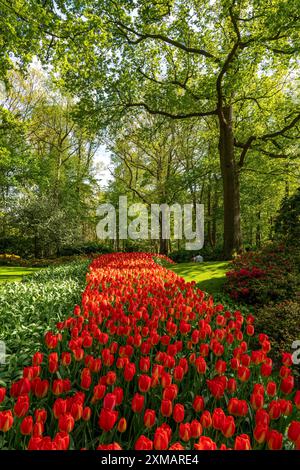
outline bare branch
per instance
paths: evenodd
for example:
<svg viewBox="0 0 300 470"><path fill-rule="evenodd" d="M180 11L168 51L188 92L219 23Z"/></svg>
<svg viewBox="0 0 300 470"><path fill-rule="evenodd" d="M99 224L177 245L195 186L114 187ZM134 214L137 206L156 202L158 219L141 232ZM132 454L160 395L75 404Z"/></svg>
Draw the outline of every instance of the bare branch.
<svg viewBox="0 0 300 470"><path fill-rule="evenodd" d="M282 136L284 137L285 132L293 128L300 120L300 112L289 124L280 130L275 132L263 135L257 138L261 140L266 140L271 139L278 136Z"/></svg>
<svg viewBox="0 0 300 470"><path fill-rule="evenodd" d="M115 22L115 24L118 28L124 35L129 43L133 44L137 44L148 39L156 39L173 46L186 52L204 56L205 57L212 59L217 62L219 62L219 59L209 52L203 49L194 47L190 47L181 42L159 33L158 34L152 33L143 33L139 32L119 21ZM129 38L127 34L124 32L124 28L128 32L137 36L137 39L133 40Z"/></svg>
<svg viewBox="0 0 300 470"><path fill-rule="evenodd" d="M195 117L202 117L215 115L217 114L217 110L202 112L195 112L179 114L173 114L166 111L156 110L153 109L149 107L146 103L142 102L138 102L134 103L129 103L125 105L125 108L141 107L145 109L149 114L156 115L160 115L176 120L185 119Z"/></svg>

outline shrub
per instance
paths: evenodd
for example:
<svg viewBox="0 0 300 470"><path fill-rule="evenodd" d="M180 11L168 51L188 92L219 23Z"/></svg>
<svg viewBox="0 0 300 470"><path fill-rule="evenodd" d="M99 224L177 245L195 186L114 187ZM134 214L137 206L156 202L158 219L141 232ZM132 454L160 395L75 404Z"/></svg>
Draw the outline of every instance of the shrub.
<svg viewBox="0 0 300 470"><path fill-rule="evenodd" d="M191 261L191 260L194 255L192 251L184 250L177 250L179 251L175 251L169 254L169 258L173 260L174 262L178 263L183 262L187 262Z"/></svg>
<svg viewBox="0 0 300 470"><path fill-rule="evenodd" d="M258 251L246 253L237 257L232 263L232 269L226 273L225 292L228 292L233 299L250 304L254 304L263 305L271 302L274 303L287 299L295 299L299 290L300 281L299 264L300 259L299 250L295 247L292 249L287 249L282 245L277 245L271 244Z"/></svg>
<svg viewBox="0 0 300 470"><path fill-rule="evenodd" d="M265 306L256 311L255 315L256 317L256 328L260 331L262 331L270 336L272 347L273 356L278 359L282 351L288 351L292 352L292 343L296 340L300 340L300 303L297 301L291 301L287 300L272 306Z"/></svg>
<svg viewBox="0 0 300 470"><path fill-rule="evenodd" d="M3 253L5 254L0 254L0 265L7 265L19 263L21 262L21 257L17 255L13 254Z"/></svg>
<svg viewBox="0 0 300 470"><path fill-rule="evenodd" d="M284 240L288 243L295 244L299 244L300 234L300 187L295 191L297 192L290 197L283 200L281 207L275 222L275 232L278 237Z"/></svg>
<svg viewBox="0 0 300 470"><path fill-rule="evenodd" d="M57 321L63 318L71 312L74 305L79 301L81 292L85 285L86 271L89 261L85 260L71 263L66 265L49 267L38 272L19 282L13 282L0 284L0 340L5 342L7 355L7 365L0 369L0 379L4 382L19 374L20 368L31 356L41 343L45 328L50 328L55 325Z"/></svg>
<svg viewBox="0 0 300 470"><path fill-rule="evenodd" d="M86 243L78 245L63 246L60 250L60 256L68 256L86 254L93 254L91 253L104 254L109 253L113 250L106 245L96 242L92 243Z"/></svg>

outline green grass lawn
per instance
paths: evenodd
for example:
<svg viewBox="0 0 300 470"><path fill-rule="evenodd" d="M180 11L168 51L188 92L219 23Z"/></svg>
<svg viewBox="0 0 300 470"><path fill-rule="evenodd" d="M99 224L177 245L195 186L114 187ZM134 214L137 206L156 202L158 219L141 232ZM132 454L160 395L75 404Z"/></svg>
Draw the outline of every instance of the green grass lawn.
<svg viewBox="0 0 300 470"><path fill-rule="evenodd" d="M225 273L229 270L229 266L228 262L224 261L210 261L212 262L195 263L191 262L185 263L179 263L175 265L168 265L168 268L172 270L182 277L187 281L195 281L200 289L209 293L219 293L225 280Z"/></svg>
<svg viewBox="0 0 300 470"><path fill-rule="evenodd" d="M18 267L4 266L0 266L0 282L16 281L20 281L24 278L23 277L33 273L41 269L39 268L34 268Z"/></svg>

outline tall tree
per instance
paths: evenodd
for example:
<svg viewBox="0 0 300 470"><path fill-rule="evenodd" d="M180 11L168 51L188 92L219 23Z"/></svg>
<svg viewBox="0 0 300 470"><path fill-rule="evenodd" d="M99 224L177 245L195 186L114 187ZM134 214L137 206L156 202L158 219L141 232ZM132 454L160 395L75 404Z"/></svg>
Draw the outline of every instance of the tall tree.
<svg viewBox="0 0 300 470"><path fill-rule="evenodd" d="M163 2L144 0L137 2L127 0L119 1L84 1L77 3L70 1L58 1L60 30L86 31L83 42L77 37L67 40L54 42L54 56L60 67L66 86L82 98L82 112L86 111L86 119L102 125L112 118L119 118L120 112L125 113L143 108L151 114L158 114L174 120L193 118L217 120L218 128L218 145L223 187L224 209L224 252L227 257L241 248L240 211L240 172L245 164L248 153L256 149L272 158L290 156L285 142L299 134L297 127L300 121L300 112L291 95L293 79L298 67L296 58L299 51L299 17L297 0L269 0L265 2L254 0L182 0ZM280 96L280 107L273 103L276 95ZM268 113L270 101L272 112Z"/></svg>

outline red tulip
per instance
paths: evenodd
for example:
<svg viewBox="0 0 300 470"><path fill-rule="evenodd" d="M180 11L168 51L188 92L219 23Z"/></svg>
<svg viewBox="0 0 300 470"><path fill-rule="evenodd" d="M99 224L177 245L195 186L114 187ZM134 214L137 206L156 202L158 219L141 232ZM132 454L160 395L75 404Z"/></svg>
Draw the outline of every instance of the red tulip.
<svg viewBox="0 0 300 470"><path fill-rule="evenodd" d="M262 364L261 367L261 375L264 377L269 377L271 375L272 371L272 366L268 364Z"/></svg>
<svg viewBox="0 0 300 470"><path fill-rule="evenodd" d="M257 424L254 429L253 432L254 439L260 444L264 443L266 441L268 430L268 426L264 424Z"/></svg>
<svg viewBox="0 0 300 470"><path fill-rule="evenodd" d="M8 432L12 426L13 424L14 419L11 411L10 410L6 410L4 411L0 411L0 431L4 432Z"/></svg>
<svg viewBox="0 0 300 470"><path fill-rule="evenodd" d="M228 381L227 386L227 391L232 394L236 392L237 388L237 383L235 379L234 378L230 378Z"/></svg>
<svg viewBox="0 0 300 470"><path fill-rule="evenodd" d="M84 350L81 348L77 348L73 350L73 352L74 358L76 362L80 362L83 359L84 355Z"/></svg>
<svg viewBox="0 0 300 470"><path fill-rule="evenodd" d="M116 395L113 393L109 393L107 394L106 394L103 400L103 408L110 411L113 411L116 405Z"/></svg>
<svg viewBox="0 0 300 470"><path fill-rule="evenodd" d="M6 395L6 388L4 387L0 387L0 402L1 404L4 400Z"/></svg>
<svg viewBox="0 0 300 470"><path fill-rule="evenodd" d="M43 398L48 394L49 386L49 382L46 380L41 380L39 377L34 388L34 392L37 398Z"/></svg>
<svg viewBox="0 0 300 470"><path fill-rule="evenodd" d="M203 411L204 407L204 398L201 396L196 396L194 399L193 403L193 407L196 412L199 412Z"/></svg>
<svg viewBox="0 0 300 470"><path fill-rule="evenodd" d="M194 439L199 438L202 433L202 426L200 422L196 420L193 420L190 425L191 433L191 437Z"/></svg>
<svg viewBox="0 0 300 470"><path fill-rule="evenodd" d="M271 420L275 420L279 418L281 415L281 409L280 402L278 401L272 401L269 405L268 411L270 416Z"/></svg>
<svg viewBox="0 0 300 470"><path fill-rule="evenodd" d="M126 431L127 427L127 422L125 418L123 417L119 420L117 428L120 433L124 433Z"/></svg>
<svg viewBox="0 0 300 470"><path fill-rule="evenodd" d="M222 430L225 420L226 417L224 412L223 409L219 408L215 408L212 415L212 426L217 430Z"/></svg>
<svg viewBox="0 0 300 470"><path fill-rule="evenodd" d="M135 444L135 450L152 450L153 448L153 443L150 439L143 435L141 435L137 440Z"/></svg>
<svg viewBox="0 0 300 470"><path fill-rule="evenodd" d="M43 355L44 357L43 353L37 352L33 355L32 362L33 366L37 366L41 364L42 364L43 360Z"/></svg>
<svg viewBox="0 0 300 470"><path fill-rule="evenodd" d="M171 385L172 381L172 378L171 374L167 373L168 372L163 372L161 376L161 384L163 388L165 388Z"/></svg>
<svg viewBox="0 0 300 470"><path fill-rule="evenodd" d="M163 394L162 398L164 399L173 401L177 396L178 392L178 386L175 384L171 384L163 390Z"/></svg>
<svg viewBox="0 0 300 470"><path fill-rule="evenodd" d="M200 356L196 359L195 364L197 371L200 374L205 374L206 372L207 367L206 362L204 358Z"/></svg>
<svg viewBox="0 0 300 470"><path fill-rule="evenodd" d="M294 377L291 375L282 380L280 387L280 390L285 394L289 394L293 391L294 385Z"/></svg>
<svg viewBox="0 0 300 470"><path fill-rule="evenodd" d="M47 411L44 409L36 409L34 413L34 418L36 422L40 422L45 423L47 419Z"/></svg>
<svg viewBox="0 0 300 470"><path fill-rule="evenodd" d="M268 395L268 396L273 397L276 395L277 389L276 383L272 381L267 382L266 391Z"/></svg>
<svg viewBox="0 0 300 470"><path fill-rule="evenodd" d="M246 434L241 434L235 438L234 449L235 450L251 450L251 445L249 436Z"/></svg>
<svg viewBox="0 0 300 470"><path fill-rule="evenodd" d="M200 418L200 422L203 427L204 428L206 429L211 427L212 425L212 419L211 415L209 411L204 411L201 416Z"/></svg>
<svg viewBox="0 0 300 470"><path fill-rule="evenodd" d="M172 415L172 411L173 407L172 402L169 400L165 400L163 399L161 403L160 411L161 411L162 416L166 417L170 417Z"/></svg>
<svg viewBox="0 0 300 470"><path fill-rule="evenodd" d="M144 404L144 396L137 393L133 396L132 403L131 405L132 409L135 413L139 413L143 410Z"/></svg>
<svg viewBox="0 0 300 470"><path fill-rule="evenodd" d="M240 366L237 371L238 374L238 378L243 382L245 382L249 380L250 376L250 369L248 367L244 366Z"/></svg>
<svg viewBox="0 0 300 470"><path fill-rule="evenodd" d="M74 418L73 417L70 413L66 413L66 414L60 416L59 418L58 425L59 431L63 431L69 434L73 429L75 424Z"/></svg>
<svg viewBox="0 0 300 470"><path fill-rule="evenodd" d="M150 428L154 425L156 417L156 415L155 410L148 409L145 411L144 418L144 424L146 428Z"/></svg>
<svg viewBox="0 0 300 470"><path fill-rule="evenodd" d="M24 417L27 413L29 409L29 399L27 395L23 396L19 396L15 405L14 406L14 414L18 417Z"/></svg>
<svg viewBox="0 0 300 470"><path fill-rule="evenodd" d="M136 372L136 368L134 363L127 363L124 369L124 379L128 382L132 381L134 376Z"/></svg>
<svg viewBox="0 0 300 470"><path fill-rule="evenodd" d="M50 353L48 357L48 366L49 372L53 374L54 373L58 370L58 354L55 352L51 353Z"/></svg>
<svg viewBox="0 0 300 470"><path fill-rule="evenodd" d="M182 367L181 366L177 366L174 368L173 377L174 375L174 380L178 381L176 382L181 382L183 379L184 375L184 371Z"/></svg>
<svg viewBox="0 0 300 470"><path fill-rule="evenodd" d="M291 401L289 400L282 399L278 400L279 404L280 404L281 412L283 416L289 416L292 414L293 410L293 405Z"/></svg>
<svg viewBox="0 0 300 470"><path fill-rule="evenodd" d="M184 442L188 442L191 438L191 428L190 423L180 423L179 428L179 433L180 439L184 441Z"/></svg>
<svg viewBox="0 0 300 470"><path fill-rule="evenodd" d="M114 426L117 420L118 415L118 411L112 411L104 409L101 409L98 422L99 426L103 431L107 432L111 430Z"/></svg>
<svg viewBox="0 0 300 470"><path fill-rule="evenodd" d="M258 393L252 393L250 398L250 402L253 409L256 410L262 408L263 408L264 402L264 397L262 394Z"/></svg>
<svg viewBox="0 0 300 470"><path fill-rule="evenodd" d="M166 430L160 427L156 429L154 436L154 449L157 450L167 450L169 446L169 438L168 434Z"/></svg>
<svg viewBox="0 0 300 470"><path fill-rule="evenodd" d="M53 442L56 444L57 450L68 450L70 442L70 438L68 433L64 432L58 432L55 436Z"/></svg>
<svg viewBox="0 0 300 470"><path fill-rule="evenodd" d="M262 409L257 410L257 411L255 415L255 421L257 425L259 424L264 425L268 427L270 422L270 417L269 413L266 410Z"/></svg>
<svg viewBox="0 0 300 470"><path fill-rule="evenodd" d="M145 393L147 393L149 390L151 386L151 377L148 377L150 376L143 374L145 375L141 375L138 380L138 385L140 392Z"/></svg>
<svg viewBox="0 0 300 470"><path fill-rule="evenodd" d="M62 352L61 357L61 361L62 365L66 367L70 365L71 363L72 358L71 357L71 353L67 352Z"/></svg>
<svg viewBox="0 0 300 470"><path fill-rule="evenodd" d="M29 441L27 449L30 450L40 450L40 447L42 442L42 438L38 436L32 436Z"/></svg>
<svg viewBox="0 0 300 470"><path fill-rule="evenodd" d="M106 390L106 386L104 385L96 385L93 390L93 396L91 402L94 403L99 400L100 400L104 397Z"/></svg>
<svg viewBox="0 0 300 470"><path fill-rule="evenodd" d="M57 396L61 395L64 391L64 385L62 380L61 379L57 379L53 381L52 390L53 394Z"/></svg>
<svg viewBox="0 0 300 470"><path fill-rule="evenodd" d="M288 437L291 441L295 443L299 441L300 443L300 421L292 421L289 426L288 431Z"/></svg>
<svg viewBox="0 0 300 470"><path fill-rule="evenodd" d="M148 372L150 368L150 358L148 357L143 357L140 359L139 366L140 370L143 372Z"/></svg>
<svg viewBox="0 0 300 470"><path fill-rule="evenodd" d="M32 434L33 428L33 420L32 416L26 416L23 420L20 426L20 431L22 435L28 435Z"/></svg>
<svg viewBox="0 0 300 470"><path fill-rule="evenodd" d="M198 443L193 445L196 450L217 450L217 446L215 442L209 437L203 436L201 436Z"/></svg>
<svg viewBox="0 0 300 470"><path fill-rule="evenodd" d="M227 365L226 362L220 359L218 359L215 365L215 369L216 371L219 375L223 375L225 373Z"/></svg>
<svg viewBox="0 0 300 470"><path fill-rule="evenodd" d="M268 432L267 439L267 444L269 449L272 450L278 450L282 449L283 435L279 432L276 430L271 430Z"/></svg>
<svg viewBox="0 0 300 470"><path fill-rule="evenodd" d="M55 400L53 407L53 413L56 419L65 414L67 410L67 401L60 398L59 398Z"/></svg>
<svg viewBox="0 0 300 470"><path fill-rule="evenodd" d="M174 407L173 412L173 419L178 423L182 422L184 419L185 412L184 407L182 404L177 403Z"/></svg>
<svg viewBox="0 0 300 470"><path fill-rule="evenodd" d="M168 450L175 450L180 451L178 450L183 450L185 449L180 442L176 442L170 446Z"/></svg>
<svg viewBox="0 0 300 470"><path fill-rule="evenodd" d="M80 420L82 416L83 410L83 406L80 404L82 403L73 403L71 406L70 412L74 419L76 421Z"/></svg>
<svg viewBox="0 0 300 470"><path fill-rule="evenodd" d="M279 373L280 377L280 378L284 379L290 376L291 374L291 369L289 367L283 366L280 369Z"/></svg>
<svg viewBox="0 0 300 470"><path fill-rule="evenodd" d="M226 416L224 420L222 426L222 430L221 428L222 433L226 438L230 438L234 435L236 427L234 418L231 416Z"/></svg>
<svg viewBox="0 0 300 470"><path fill-rule="evenodd" d="M81 373L81 388L85 389L83 390L87 390L90 388L92 381L91 373L89 369L88 368L84 368Z"/></svg>
<svg viewBox="0 0 300 470"><path fill-rule="evenodd" d="M83 410L82 415L82 419L85 421L89 421L91 417L91 408L87 406L88 407L84 407Z"/></svg>
<svg viewBox="0 0 300 470"><path fill-rule="evenodd" d="M282 352L282 364L287 367L288 367L292 366L293 362L292 357L292 355L293 354L284 352L283 354Z"/></svg>

